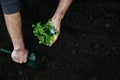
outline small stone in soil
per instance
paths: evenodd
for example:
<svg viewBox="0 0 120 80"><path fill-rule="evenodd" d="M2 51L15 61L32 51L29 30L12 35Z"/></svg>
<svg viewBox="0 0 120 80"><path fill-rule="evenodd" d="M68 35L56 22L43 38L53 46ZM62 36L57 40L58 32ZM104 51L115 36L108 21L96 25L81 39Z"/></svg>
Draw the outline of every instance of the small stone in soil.
<svg viewBox="0 0 120 80"><path fill-rule="evenodd" d="M76 51L75 50L71 50L71 54L74 54L72 55L76 54Z"/></svg>
<svg viewBox="0 0 120 80"><path fill-rule="evenodd" d="M105 28L109 28L111 25L108 23L106 23L105 26Z"/></svg>

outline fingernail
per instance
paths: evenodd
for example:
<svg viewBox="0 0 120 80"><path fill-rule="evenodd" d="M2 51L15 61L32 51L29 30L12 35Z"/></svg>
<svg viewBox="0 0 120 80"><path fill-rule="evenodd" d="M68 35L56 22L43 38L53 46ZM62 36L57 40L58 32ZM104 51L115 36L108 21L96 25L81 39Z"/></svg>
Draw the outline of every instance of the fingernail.
<svg viewBox="0 0 120 80"><path fill-rule="evenodd" d="M24 62L21 61L18 63L22 64Z"/></svg>

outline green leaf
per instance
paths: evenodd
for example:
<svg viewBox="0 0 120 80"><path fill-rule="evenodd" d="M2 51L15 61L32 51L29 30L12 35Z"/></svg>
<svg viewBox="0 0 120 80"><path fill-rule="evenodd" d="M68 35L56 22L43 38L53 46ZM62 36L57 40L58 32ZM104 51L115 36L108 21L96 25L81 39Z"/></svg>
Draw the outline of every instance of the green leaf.
<svg viewBox="0 0 120 80"><path fill-rule="evenodd" d="M35 26L34 24L32 25L33 29L33 33L35 37L36 36L38 38L39 42L39 44L44 44L49 46L50 44L51 46L51 43L54 37L53 36L57 33L55 27L50 25L50 20L48 20L48 22L42 25L40 24L42 23L37 23Z"/></svg>

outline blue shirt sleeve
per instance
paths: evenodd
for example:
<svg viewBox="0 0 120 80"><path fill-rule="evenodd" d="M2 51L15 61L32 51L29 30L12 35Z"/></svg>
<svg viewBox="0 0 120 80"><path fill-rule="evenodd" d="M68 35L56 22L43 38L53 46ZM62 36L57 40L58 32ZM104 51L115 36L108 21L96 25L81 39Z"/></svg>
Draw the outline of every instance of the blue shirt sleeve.
<svg viewBox="0 0 120 80"><path fill-rule="evenodd" d="M8 14L10 14L15 13L20 11L19 4L19 0L0 0L2 6L3 12L3 13Z"/></svg>

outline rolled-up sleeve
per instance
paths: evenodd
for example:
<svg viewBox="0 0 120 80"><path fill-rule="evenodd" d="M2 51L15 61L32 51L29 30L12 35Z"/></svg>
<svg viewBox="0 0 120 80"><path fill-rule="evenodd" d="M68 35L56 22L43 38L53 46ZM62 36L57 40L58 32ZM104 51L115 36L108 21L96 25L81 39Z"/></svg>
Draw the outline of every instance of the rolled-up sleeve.
<svg viewBox="0 0 120 80"><path fill-rule="evenodd" d="M0 0L2 6L3 12L3 13L7 14L11 14L17 12L21 11L20 10L19 5L19 0Z"/></svg>

